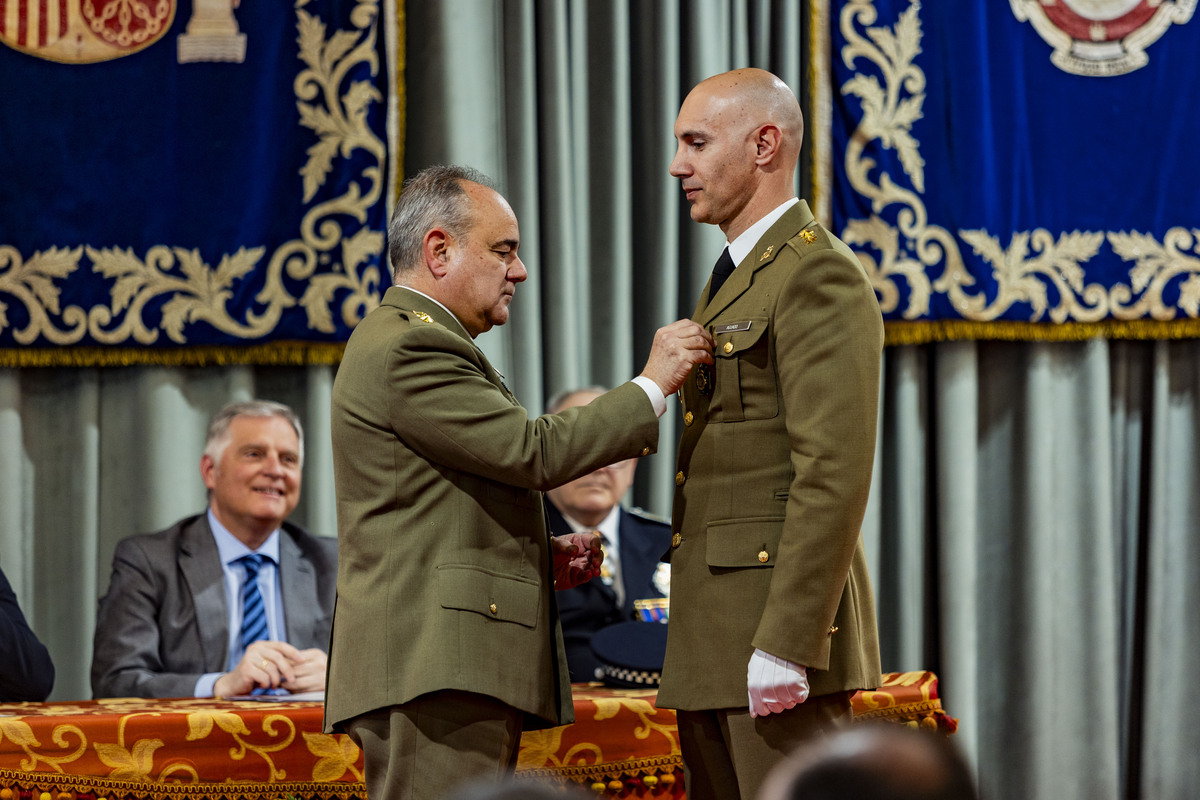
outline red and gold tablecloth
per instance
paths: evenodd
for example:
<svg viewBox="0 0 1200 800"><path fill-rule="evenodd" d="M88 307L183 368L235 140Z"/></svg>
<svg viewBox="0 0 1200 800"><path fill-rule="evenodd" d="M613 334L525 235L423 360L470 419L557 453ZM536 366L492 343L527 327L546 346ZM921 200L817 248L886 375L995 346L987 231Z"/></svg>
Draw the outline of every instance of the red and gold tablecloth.
<svg viewBox="0 0 1200 800"><path fill-rule="evenodd" d="M0 800L287 800L303 798L350 800L364 797L361 753L348 736L321 734L322 706L313 702L113 699L93 702L0 704ZM654 707L655 690L618 690L591 683L574 686L576 724L522 735L517 771L520 778L578 782L611 796L663 798L683 796L681 761L674 711ZM957 722L943 713L933 672L886 674L883 688L854 696L855 720L880 718L952 733Z"/></svg>
<svg viewBox="0 0 1200 800"><path fill-rule="evenodd" d="M361 752L348 736L322 734L322 704L313 702L239 702L204 699L143 700L122 698L92 702L0 705L0 780L0 799L7 788L18 794L32 790L32 800L64 800L63 793L100 798L243 798L251 800L289 796L332 798L363 797Z"/></svg>

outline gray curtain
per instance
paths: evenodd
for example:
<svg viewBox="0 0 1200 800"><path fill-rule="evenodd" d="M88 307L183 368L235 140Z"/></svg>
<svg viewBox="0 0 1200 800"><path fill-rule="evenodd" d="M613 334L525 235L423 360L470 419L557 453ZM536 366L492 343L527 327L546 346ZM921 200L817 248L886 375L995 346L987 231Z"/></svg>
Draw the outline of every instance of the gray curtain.
<svg viewBox="0 0 1200 800"><path fill-rule="evenodd" d="M872 498L864 530L878 597L885 670L937 670L945 706L961 722L956 740L970 756L987 798L1187 798L1200 783L1200 723L1189 707L1188 667L1200 661L1197 519L1200 343L1095 341L1071 344L966 342L888 348L884 357L880 437ZM656 328L689 313L723 240L718 230L690 222L675 181L668 177L674 116L688 87L707 75L745 64L770 68L805 95L808 5L788 0L545 0L447 0L407 3L406 173L435 162L467 163L493 176L518 213L530 280L518 288L511 322L480 341L533 414L561 387L625 381L640 370ZM198 465L206 416L225 401L261 395L293 404L308 425L304 494L295 518L320 534L335 531L327 420L333 368L0 370L0 562L59 667L54 699L85 698L96 599L107 584L112 547L123 535L160 528L205 505ZM676 410L663 419L661 453L642 462L633 502L669 515ZM805 163L797 191L810 196Z"/></svg>

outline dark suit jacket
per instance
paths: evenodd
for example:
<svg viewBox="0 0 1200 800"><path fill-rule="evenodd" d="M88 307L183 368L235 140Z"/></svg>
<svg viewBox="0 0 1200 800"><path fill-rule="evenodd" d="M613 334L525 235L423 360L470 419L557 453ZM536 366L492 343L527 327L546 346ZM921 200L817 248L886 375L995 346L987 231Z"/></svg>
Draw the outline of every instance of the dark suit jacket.
<svg viewBox="0 0 1200 800"><path fill-rule="evenodd" d="M332 432L340 550L338 593L326 690L326 727L330 730L363 713L403 704L430 691L459 690L487 695L527 714L528 725L560 724L573 719L573 706L553 594L550 548L541 492L615 461L649 453L657 446L658 420L644 391L631 381L583 406L532 419L458 322L435 302L405 288L393 287L353 331L337 373L332 397Z"/></svg>
<svg viewBox="0 0 1200 800"><path fill-rule="evenodd" d="M813 696L878 686L880 670L874 601L860 531L868 496L874 455L883 327L876 297L862 265L847 246L816 223L805 201L786 210L710 301L707 288L692 317L715 333L714 364L694 371L682 389L684 427L679 448L673 512L672 583L667 652L658 698L660 706L689 710L747 707L747 666L754 648L808 667Z"/></svg>
<svg viewBox="0 0 1200 800"><path fill-rule="evenodd" d="M0 655L0 701L8 702L45 700L52 690L54 679L54 668L48 651L29 627L18 605L17 599L4 573L0 570Z"/></svg>
<svg viewBox="0 0 1200 800"><path fill-rule="evenodd" d="M618 607L616 592L598 578L573 588L556 592L571 679L575 683L597 680L595 672L602 664L591 648L592 636L601 629L615 623L637 619L634 608L634 600L664 597L654 585L653 576L660 558L670 546L670 527L668 523L622 508L619 513L618 527L620 575L624 591L624 603ZM545 504L550 530L553 535L570 534L572 529L555 506L548 499Z"/></svg>
<svg viewBox="0 0 1200 800"><path fill-rule="evenodd" d="M99 606L91 673L92 690L95 697L192 697L196 681L205 673L222 672L227 669L229 630L223 568L206 513L182 520L164 531L132 536L119 542L114 553L111 583ZM300 649L328 648L337 566L337 541L331 538L313 536L298 526L284 522L280 539L280 578L287 642Z"/></svg>

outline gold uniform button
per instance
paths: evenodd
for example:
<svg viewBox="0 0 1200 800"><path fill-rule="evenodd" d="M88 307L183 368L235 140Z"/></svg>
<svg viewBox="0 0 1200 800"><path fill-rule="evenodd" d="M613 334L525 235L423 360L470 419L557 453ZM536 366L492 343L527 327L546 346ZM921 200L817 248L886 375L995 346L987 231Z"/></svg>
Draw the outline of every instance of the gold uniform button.
<svg viewBox="0 0 1200 800"><path fill-rule="evenodd" d="M766 563L769 559L769 553L765 550L761 550L758 555L759 562Z"/></svg>
<svg viewBox="0 0 1200 800"><path fill-rule="evenodd" d="M685 426L691 426L694 420L694 416L692 412L685 412L684 419Z"/></svg>
<svg viewBox="0 0 1200 800"><path fill-rule="evenodd" d="M727 355L733 351L734 347L732 342L726 342L723 348L724 351Z"/></svg>
<svg viewBox="0 0 1200 800"><path fill-rule="evenodd" d="M681 537L680 533L676 532L672 536L671 543L672 547L678 547L681 542Z"/></svg>
<svg viewBox="0 0 1200 800"><path fill-rule="evenodd" d="M498 614L498 609L496 603L491 603L489 606L489 611L494 615Z"/></svg>
<svg viewBox="0 0 1200 800"><path fill-rule="evenodd" d="M676 473L675 480L677 486L682 486L685 481L685 474L681 471Z"/></svg>
<svg viewBox="0 0 1200 800"><path fill-rule="evenodd" d="M641 453L642 456L646 456L650 454L650 449L647 445L647 447L644 447Z"/></svg>

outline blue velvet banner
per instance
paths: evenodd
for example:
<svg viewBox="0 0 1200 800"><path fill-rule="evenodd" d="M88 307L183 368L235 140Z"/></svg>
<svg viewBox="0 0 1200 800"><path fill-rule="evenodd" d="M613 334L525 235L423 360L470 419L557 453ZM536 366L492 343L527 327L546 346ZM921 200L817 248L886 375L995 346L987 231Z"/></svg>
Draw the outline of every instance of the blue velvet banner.
<svg viewBox="0 0 1200 800"><path fill-rule="evenodd" d="M380 0L294 0L289 3L221 0L0 0L0 306L0 365L162 363L298 363L335 360L353 325L375 304L388 280L384 251L387 187L387 98L393 89Z"/></svg>
<svg viewBox="0 0 1200 800"><path fill-rule="evenodd" d="M832 69L832 215L834 228L860 255L876 286L891 343L947 338L1071 339L1098 336L1150 338L1200 336L1200 152L1195 132L1200 129L1199 18L1192 19L1197 0L1000 0L923 3L912 0L833 0L829 9Z"/></svg>

